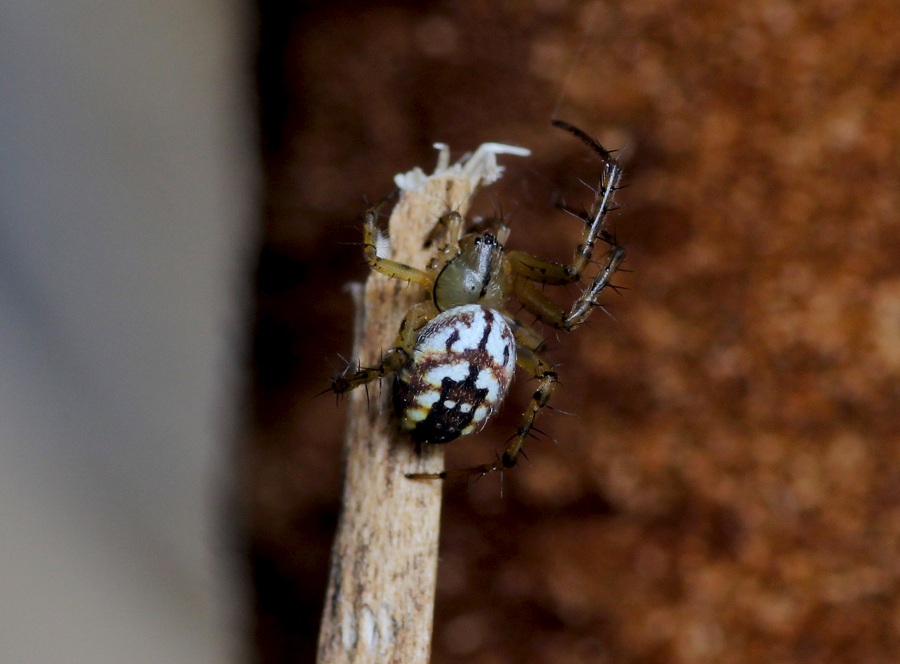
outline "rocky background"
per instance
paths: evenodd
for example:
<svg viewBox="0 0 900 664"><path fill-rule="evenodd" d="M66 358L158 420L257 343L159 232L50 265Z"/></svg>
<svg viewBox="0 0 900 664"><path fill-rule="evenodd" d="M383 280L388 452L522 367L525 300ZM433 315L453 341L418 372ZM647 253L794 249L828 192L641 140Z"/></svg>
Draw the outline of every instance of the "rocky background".
<svg viewBox="0 0 900 664"><path fill-rule="evenodd" d="M243 454L243 496L250 518L245 550L253 570L256 604L251 636L262 663L313 661L331 539L339 508L343 407L321 393L351 347L352 306L344 284L367 276L358 245L362 210L390 190L394 173L434 163L433 141L447 142L458 156L487 140L532 148L530 160L506 157L507 177L478 201L483 214L501 209L514 226L510 246L567 261L578 238L578 223L553 209L553 201L588 202L599 166L578 142L548 125L552 116L568 119L619 152L627 172L613 224L628 253L619 295L606 293L609 312L570 334L547 333L562 384L524 463L506 475L446 487L433 662L894 662L900 647L900 85L900 5L888 0L730 3L512 1L300 3L291 9L263 0L258 67L266 174L264 236L257 277L258 310L252 359L254 419ZM490 460L511 433L531 385L521 380L500 417L484 434L450 446L448 468Z"/></svg>

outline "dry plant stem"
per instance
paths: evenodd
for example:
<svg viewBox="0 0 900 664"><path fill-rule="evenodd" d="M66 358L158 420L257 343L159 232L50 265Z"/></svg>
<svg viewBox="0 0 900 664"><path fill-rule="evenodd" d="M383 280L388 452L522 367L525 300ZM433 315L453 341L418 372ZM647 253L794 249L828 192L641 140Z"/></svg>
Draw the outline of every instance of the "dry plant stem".
<svg viewBox="0 0 900 664"><path fill-rule="evenodd" d="M403 476L409 472L435 472L443 469L443 447L436 445L424 446L420 455L409 439L399 433L392 412L390 381L350 391L348 422L345 444L346 471L342 506L334 548L318 647L318 664L393 662L407 664L427 663L430 653L437 565L442 482L412 481ZM392 259L415 266L424 266L432 254L421 245L440 215L452 208L464 215L473 191L470 179L450 174L430 179L421 191L404 191L389 220ZM375 366L384 351L392 346L401 321L410 306L422 298L421 288L373 273L367 279L363 301L358 303L357 356L363 366Z"/></svg>

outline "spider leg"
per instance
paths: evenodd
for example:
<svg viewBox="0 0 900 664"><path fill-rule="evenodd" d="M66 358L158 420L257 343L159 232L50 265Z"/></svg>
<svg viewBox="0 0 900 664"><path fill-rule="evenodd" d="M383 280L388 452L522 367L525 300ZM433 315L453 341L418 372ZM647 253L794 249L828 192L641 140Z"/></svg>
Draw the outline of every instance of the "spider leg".
<svg viewBox="0 0 900 664"><path fill-rule="evenodd" d="M447 244L440 247L439 250L442 253L455 253L458 249L458 241L464 222L464 218L456 211L446 211L438 220L435 225L429 233L423 245L426 249L435 243L443 231L447 238Z"/></svg>
<svg viewBox="0 0 900 664"><path fill-rule="evenodd" d="M568 312L564 311L539 290L533 283L537 280L518 279L513 282L513 291L522 304L541 321L558 329L568 331L585 322L594 307L598 305L597 299L601 292L608 286L613 275L618 269L624 258L624 249L617 245L613 245L599 271L590 284L575 301Z"/></svg>
<svg viewBox="0 0 900 664"><path fill-rule="evenodd" d="M434 315L432 303L426 302L414 306L409 310L403 320L394 346L385 353L378 364L372 367L362 367L352 373L342 373L331 379L331 390L337 394L342 394L396 372L408 361L415 339L416 332ZM402 263L378 256L377 244L378 238L377 220L383 206L396 195L393 193L366 211L364 221L364 255L371 269L388 277L416 283L427 289L432 289L434 278L426 272Z"/></svg>
<svg viewBox="0 0 900 664"><path fill-rule="evenodd" d="M523 415L515 435L502 456L500 462L504 468L510 468L514 466L523 450L525 442L532 433L536 419L540 410L546 406L554 391L558 380L558 375L551 365L541 357L539 353L520 343L517 346L517 364L540 381L532 396L530 402ZM495 461L487 472L499 469Z"/></svg>
<svg viewBox="0 0 900 664"><path fill-rule="evenodd" d="M592 258L594 246L598 238L614 245L604 228L606 215L614 208L614 194L618 189L622 174L621 166L611 153L581 130L564 121L552 120L553 125L574 135L600 156L603 166L593 205L589 213L585 218L585 227L573 261L570 267L580 276Z"/></svg>
<svg viewBox="0 0 900 664"><path fill-rule="evenodd" d="M566 265L546 259L540 258L519 250L507 252L506 257L513 274L522 279L528 280L550 285L565 285L578 280L581 276L572 265Z"/></svg>
<svg viewBox="0 0 900 664"><path fill-rule="evenodd" d="M446 236L446 242L437 248L437 254L432 258L427 267L429 274L438 274L442 266L459 254L459 241L465 221L463 217L456 211L448 211L441 216L429 234L424 244L426 248L434 244L443 232Z"/></svg>
<svg viewBox="0 0 900 664"><path fill-rule="evenodd" d="M571 133L584 142L604 161L600 181L591 210L576 214L569 207L565 210L584 220L584 228L572 262L568 264L562 264L536 257L524 252L516 251L507 253L508 264L514 276L512 290L525 307L542 321L554 327L568 331L586 321L593 307L598 306L597 297L610 284L610 280L624 259L624 249L616 243L613 237L605 228L606 215L614 208L614 194L618 190L622 172L621 167L612 154L582 131L563 121L555 120L554 125ZM599 271L590 284L575 301L569 311L565 312L542 293L534 284L562 285L579 281L592 258L597 240L609 244L610 248Z"/></svg>
<svg viewBox="0 0 900 664"><path fill-rule="evenodd" d="M558 381L557 373L539 354L526 346L517 343L517 365L523 368L540 381L523 415L518 428L502 455L492 462L476 466L434 473L408 473L405 477L415 480L426 480L445 479L458 476L482 476L514 467L520 455L524 455L524 443L532 434L537 416L541 409L547 405Z"/></svg>
<svg viewBox="0 0 900 664"><path fill-rule="evenodd" d="M339 375L332 378L331 390L337 394L342 394L361 386L382 378L387 375L398 371L409 359L419 330L436 314L436 310L430 300L415 305L411 308L402 321L394 346L383 355L378 365L371 367L362 367L352 373Z"/></svg>
<svg viewBox="0 0 900 664"><path fill-rule="evenodd" d="M517 343L517 349L526 348L536 353L542 352L546 345L544 337L531 327L508 315L505 318L513 333Z"/></svg>
<svg viewBox="0 0 900 664"><path fill-rule="evenodd" d="M419 284L429 290L433 285L433 277L423 271L408 265L379 256L377 247L378 237L377 220L382 207L394 196L392 195L367 210L365 214L364 225L364 252L365 258L370 268L388 277Z"/></svg>
<svg viewBox="0 0 900 664"><path fill-rule="evenodd" d="M337 394L342 394L363 385L370 383L398 370L404 365L408 358L407 352L403 348L395 347L386 352L377 366L361 368L350 374L341 374L331 379L331 390Z"/></svg>
<svg viewBox="0 0 900 664"><path fill-rule="evenodd" d="M543 359L535 348L542 348L544 344L543 338L531 328L510 318L515 325L513 329L517 340L516 363L540 381L522 417L519 426L502 455L490 463L459 469L447 470L436 473L408 473L405 477L415 480L429 480L446 479L459 476L480 476L514 467L520 456L524 456L525 441L535 432L534 424L541 409L547 405L558 381L558 376L552 366Z"/></svg>

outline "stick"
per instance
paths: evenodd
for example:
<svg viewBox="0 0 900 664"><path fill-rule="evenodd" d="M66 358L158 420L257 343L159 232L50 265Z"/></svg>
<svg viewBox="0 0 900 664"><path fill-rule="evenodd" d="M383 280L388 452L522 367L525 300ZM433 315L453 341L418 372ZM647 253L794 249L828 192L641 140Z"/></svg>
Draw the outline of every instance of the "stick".
<svg viewBox="0 0 900 664"><path fill-rule="evenodd" d="M319 638L317 664L372 663L425 664L430 653L436 578L442 482L411 481L403 476L409 472L436 472L443 469L443 448L439 445L424 445L419 455L410 440L399 433L392 412L390 381L350 392L345 447L346 468L342 503ZM493 155L499 153L528 154L523 149L487 143L464 164L451 165L444 145L435 174L427 177L418 168L396 178L403 193L390 218L391 258L417 267L426 265L433 251L423 249L424 240L439 217L449 209L464 215L478 186L495 180L501 174ZM411 305L423 299L422 289L372 272L367 281L361 302L357 286L357 355L364 366L373 366L393 343L401 320Z"/></svg>

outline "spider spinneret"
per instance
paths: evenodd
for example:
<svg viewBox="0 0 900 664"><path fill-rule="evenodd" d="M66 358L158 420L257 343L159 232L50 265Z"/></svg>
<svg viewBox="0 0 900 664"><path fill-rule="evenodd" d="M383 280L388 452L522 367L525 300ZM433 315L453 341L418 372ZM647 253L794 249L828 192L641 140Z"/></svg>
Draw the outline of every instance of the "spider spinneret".
<svg viewBox="0 0 900 664"><path fill-rule="evenodd" d="M426 241L427 247L443 236L445 240L424 270L379 256L375 246L378 236L376 221L384 201L366 212L364 226L365 257L371 269L387 276L421 284L428 297L412 306L402 321L394 346L383 355L380 364L332 379L332 389L337 395L394 373L394 406L401 428L418 444L439 444L480 431L502 405L517 365L539 381L517 430L500 459L476 467L441 473L407 473L409 479L442 479L453 473L482 475L515 465L532 430L539 411L546 406L557 384L557 373L541 355L546 343L541 334L512 315L507 306L513 297L540 322L566 332L585 322L625 256L604 225L622 174L620 165L607 150L581 130L559 119L552 124L578 137L600 157L603 168L591 210L583 212L562 208L583 221L584 228L572 262L566 265L518 251L504 250L510 229L501 223L496 231L465 233L465 221L458 212L446 212L438 221ZM597 240L610 246L596 274L566 312L550 299L538 287L578 283L592 260Z"/></svg>

